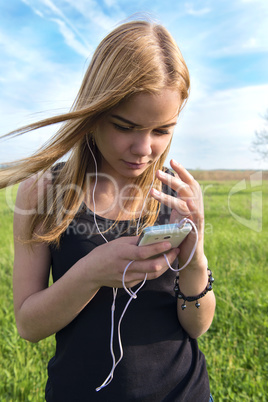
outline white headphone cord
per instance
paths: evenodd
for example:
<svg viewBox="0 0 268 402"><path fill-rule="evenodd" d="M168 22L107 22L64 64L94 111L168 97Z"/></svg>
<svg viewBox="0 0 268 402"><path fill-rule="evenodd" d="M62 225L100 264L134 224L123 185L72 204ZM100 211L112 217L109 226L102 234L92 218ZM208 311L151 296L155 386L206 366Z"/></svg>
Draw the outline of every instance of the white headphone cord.
<svg viewBox="0 0 268 402"><path fill-rule="evenodd" d="M123 348L121 338L121 323L127 309L129 305L132 300L137 298L137 294L144 285L147 279L147 274L145 274L145 278L139 287L136 291L132 291L132 289L128 289L125 284L125 277L127 270L134 261L135 260L131 260L127 265L124 270L122 279L122 283L125 290L130 296L130 297L120 317L118 324L118 340L120 352L120 356L116 362L113 347L114 323L115 303L118 289L113 288L113 292L114 296L111 311L111 326L110 349L111 353L113 362L111 371L101 386L95 389L97 392L107 386L112 381L114 372L116 367L123 358ZM158 159L154 164L153 179L149 189L144 200L137 224L136 233L138 236L138 232L143 210L145 206L146 201L152 188L154 183L155 173L155 169ZM97 173L97 167L96 160L93 153L90 149L95 165L96 171ZM95 208L94 197L92 195L94 208ZM94 192L96 187L95 185L92 192ZM97 224L96 219L94 224Z"/></svg>
<svg viewBox="0 0 268 402"><path fill-rule="evenodd" d="M99 228L96 218L96 212L95 214L96 209L95 198L95 192L97 184L97 164L95 156L89 144L87 134L86 136L86 140L87 144L92 156L94 162L95 168L95 181L92 192L93 211L93 214L94 222L98 232L104 240L107 244L108 242L108 241L102 233Z"/></svg>

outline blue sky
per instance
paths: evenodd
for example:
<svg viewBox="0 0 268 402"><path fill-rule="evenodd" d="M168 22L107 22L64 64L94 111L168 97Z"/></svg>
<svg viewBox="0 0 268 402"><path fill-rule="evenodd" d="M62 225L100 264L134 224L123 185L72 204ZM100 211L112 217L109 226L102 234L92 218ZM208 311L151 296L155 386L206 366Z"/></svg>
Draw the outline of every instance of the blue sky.
<svg viewBox="0 0 268 402"><path fill-rule="evenodd" d="M263 116L268 108L268 0L195 0L191 1L165 0L12 0L0 2L0 95L1 135L20 126L69 109L75 97L92 53L101 39L119 23L135 13L146 13L167 27L175 38L188 65L191 77L191 93L189 101L181 115L175 133L170 155L189 169L268 169L267 163L258 161L250 148L255 131L264 127ZM56 130L49 128L10 140L0 141L0 164L30 154Z"/></svg>

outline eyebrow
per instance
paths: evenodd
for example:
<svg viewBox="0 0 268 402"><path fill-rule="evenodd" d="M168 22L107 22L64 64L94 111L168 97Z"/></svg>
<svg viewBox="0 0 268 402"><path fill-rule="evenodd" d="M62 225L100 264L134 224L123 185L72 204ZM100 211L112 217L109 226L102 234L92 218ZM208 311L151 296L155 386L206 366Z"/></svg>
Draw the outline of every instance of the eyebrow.
<svg viewBox="0 0 268 402"><path fill-rule="evenodd" d="M131 127L135 127L142 128L142 126L131 121L122 117L123 116L115 115L111 115L112 118L115 118L131 126ZM174 126L178 123L177 122L173 122L165 125L159 125L159 127L164 128L166 128Z"/></svg>

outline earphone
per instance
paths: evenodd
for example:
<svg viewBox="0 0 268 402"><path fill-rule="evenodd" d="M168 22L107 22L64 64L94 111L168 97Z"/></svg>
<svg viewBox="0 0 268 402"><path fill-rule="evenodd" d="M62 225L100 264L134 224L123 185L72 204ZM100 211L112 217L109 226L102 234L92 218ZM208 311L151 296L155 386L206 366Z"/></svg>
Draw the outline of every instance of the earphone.
<svg viewBox="0 0 268 402"><path fill-rule="evenodd" d="M119 320L117 329L118 335L118 340L120 353L120 357L116 360L114 353L113 347L114 331L114 320L115 306L118 288L113 288L113 300L111 308L111 325L110 346L110 350L112 358L112 368L109 374L102 384L98 387L96 389L97 392L101 390L105 387L110 384L113 379L114 372L117 366L123 357L123 348L121 338L121 323L124 316L132 300L137 298L137 295L146 282L147 278L147 274L146 273L143 281L136 291L126 287L125 282L125 278L127 271L130 266L135 260L131 260L126 266L123 273L122 279L122 283L124 290L128 293L130 297L121 315ZM108 241L100 230L97 221L96 217L95 192L97 184L97 162L94 154L90 146L88 141L88 137L86 135L86 142L93 159L95 167L95 181L94 186L92 191L93 213L94 222L98 232L107 244ZM190 262L195 252L198 240L198 233L197 229L195 225L191 220L187 218L183 218L179 224L183 224L188 221L192 226L196 235L195 243L188 259L184 265L181 268L175 269L171 266L165 253L164 255L165 259L169 268L174 271L178 272L185 268ZM139 227L142 216L143 211L145 207L146 202L153 185L155 177L155 172L156 164L158 160L156 160L154 164L153 177L152 182L144 200L137 224L136 233L138 236Z"/></svg>

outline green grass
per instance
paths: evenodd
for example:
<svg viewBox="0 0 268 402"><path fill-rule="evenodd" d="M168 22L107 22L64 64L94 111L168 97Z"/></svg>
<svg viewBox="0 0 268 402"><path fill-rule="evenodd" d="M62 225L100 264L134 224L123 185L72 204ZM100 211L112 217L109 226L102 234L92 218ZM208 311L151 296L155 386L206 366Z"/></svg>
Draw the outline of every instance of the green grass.
<svg viewBox="0 0 268 402"><path fill-rule="evenodd" d="M217 300L216 314L210 330L200 338L199 344L206 357L212 392L215 402L228 401L266 401L268 393L268 355L267 350L268 304L267 289L268 199L268 182L264 180L262 184L251 189L247 181L248 188L233 195L228 202L228 195L236 183L229 181L223 182L201 182L204 192L206 219L205 231L206 235L205 247L210 267L215 278L214 289ZM0 348L0 401L44 401L44 390L46 379L46 368L48 360L53 356L55 345L52 337L33 345L19 338L15 325L12 300L12 264L13 254L12 231L12 212L6 204L5 192L1 190L0 195L0 323L1 327ZM253 194L253 212L257 211L257 218L250 224L252 192L262 199L262 212ZM262 229L258 226L262 222Z"/></svg>
<svg viewBox="0 0 268 402"><path fill-rule="evenodd" d="M13 251L12 225L13 213L7 205L5 191L0 191L0 242L1 246L0 259L0 326L1 330L0 345L0 402L18 402L31 401L38 402L44 401L44 390L46 379L46 369L48 360L52 357L55 349L54 337L51 337L36 344L32 344L21 339L18 334L16 328L13 310L12 289L12 273Z"/></svg>
<svg viewBox="0 0 268 402"><path fill-rule="evenodd" d="M268 209L268 182L264 180L263 185L252 189L249 188L231 196L228 207L228 196L235 183L231 182L217 183L203 183L203 186L213 184L205 193L207 231L205 246L207 257L215 278L214 290L216 295L217 303L215 318L209 331L200 338L200 347L206 356L212 392L216 401L266 401L268 393L268 364L267 341L268 314L267 279ZM240 223L232 214L236 214L245 219L245 223L249 225L250 216L255 213L251 211L251 190L256 192L253 196L262 197L263 210L253 197L253 206L260 215L262 223L262 229L259 233ZM251 225L260 231L259 222L253 221Z"/></svg>

